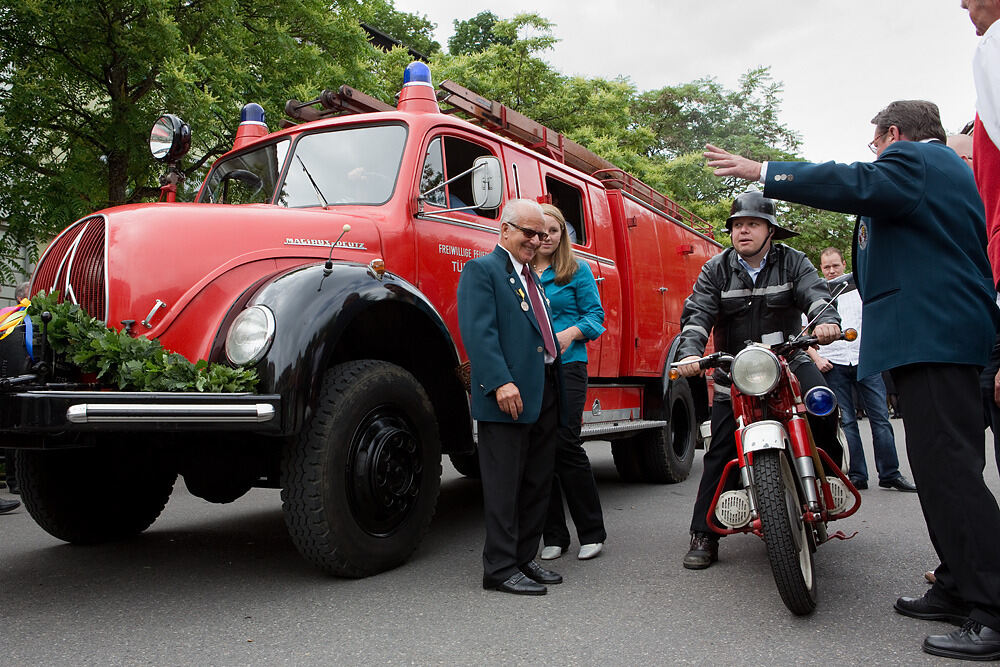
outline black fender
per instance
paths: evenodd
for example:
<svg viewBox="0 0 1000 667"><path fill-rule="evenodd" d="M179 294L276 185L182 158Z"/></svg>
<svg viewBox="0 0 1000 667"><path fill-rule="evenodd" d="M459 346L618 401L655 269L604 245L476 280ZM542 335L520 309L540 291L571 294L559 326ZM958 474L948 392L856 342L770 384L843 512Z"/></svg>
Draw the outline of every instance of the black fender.
<svg viewBox="0 0 1000 667"><path fill-rule="evenodd" d="M336 261L328 271L322 263L295 268L261 282L245 302L245 306L261 305L269 308L275 317L275 335L270 349L256 366L261 379L257 391L282 395L282 432L288 436L297 432L311 419L326 369L334 364L357 359L379 359L398 364L414 374L426 388L438 415L445 452L463 438L471 443L472 425L467 394L456 371L460 362L456 344L441 315L419 289L399 276L386 272L380 277L363 264ZM243 309L235 307L216 337L219 343L223 342L232 319Z"/></svg>

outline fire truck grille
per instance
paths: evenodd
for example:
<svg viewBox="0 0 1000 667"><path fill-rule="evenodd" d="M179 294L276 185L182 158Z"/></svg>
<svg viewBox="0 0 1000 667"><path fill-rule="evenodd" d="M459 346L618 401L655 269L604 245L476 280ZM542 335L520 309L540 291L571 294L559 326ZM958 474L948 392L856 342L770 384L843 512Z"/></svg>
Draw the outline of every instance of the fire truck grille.
<svg viewBox="0 0 1000 667"><path fill-rule="evenodd" d="M106 266L105 249L106 221L103 216L93 216L81 220L65 230L53 243L40 260L32 280L31 292L60 290L60 301L68 300L79 305L93 317L106 322L107 317Z"/></svg>

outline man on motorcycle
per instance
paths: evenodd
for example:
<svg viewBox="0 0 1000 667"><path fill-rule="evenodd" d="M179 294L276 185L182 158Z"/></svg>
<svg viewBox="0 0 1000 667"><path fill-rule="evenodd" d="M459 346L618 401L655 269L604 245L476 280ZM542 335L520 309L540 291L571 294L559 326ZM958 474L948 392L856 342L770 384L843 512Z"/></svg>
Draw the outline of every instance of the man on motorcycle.
<svg viewBox="0 0 1000 667"><path fill-rule="evenodd" d="M798 235L777 225L775 201L752 189L735 198L726 225L733 247L714 257L705 264L685 305L681 319L681 340L677 353L680 362L693 362L702 356L712 329L716 350L735 355L751 341L770 343L787 340L800 332L803 312L810 320L818 314L813 333L825 345L840 336L840 317L835 309L825 307L830 300L829 288L804 253L775 241ZM704 469L693 511L690 548L683 560L684 568L705 569L718 559L718 535L710 530L706 516L727 463L736 457L735 423L730 400L730 381L724 372L717 371L714 376L714 399L712 409L712 445L704 457ZM822 418L808 416L817 443L838 463L842 460L842 449L836 437L837 412ZM802 386L803 394L812 387L825 384L822 374L804 352L798 352L788 362ZM697 363L686 363L677 368L681 375L691 377L702 371Z"/></svg>

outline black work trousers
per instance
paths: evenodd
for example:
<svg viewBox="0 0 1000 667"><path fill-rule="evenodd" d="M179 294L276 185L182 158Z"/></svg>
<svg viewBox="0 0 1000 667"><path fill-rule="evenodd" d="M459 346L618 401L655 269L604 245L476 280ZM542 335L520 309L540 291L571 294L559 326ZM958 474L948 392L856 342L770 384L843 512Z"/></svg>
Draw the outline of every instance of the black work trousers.
<svg viewBox="0 0 1000 667"><path fill-rule="evenodd" d="M555 472L543 535L543 541L546 546L559 546L565 550L570 546L570 536L566 522L563 499L563 495L576 528L579 544L603 543L607 538L598 491L590 463L580 437L582 415L586 399L588 380L587 362L570 362L563 365L563 385L566 395L569 425L558 427L555 457Z"/></svg>
<svg viewBox="0 0 1000 667"><path fill-rule="evenodd" d="M728 394L721 393L717 386L713 403L711 419L712 436L710 448L703 458L704 469L694 507L690 531L716 535L709 527L707 515L726 464L737 457L735 437L736 424ZM836 435L839 414L837 410L825 417L807 416L817 446L825 450L839 467L843 461L843 451ZM812 361L800 363L793 371L799 381L803 396L810 389L816 386L827 386L823 376ZM735 488L736 474L730 481L730 488Z"/></svg>
<svg viewBox="0 0 1000 667"><path fill-rule="evenodd" d="M537 422L530 424L480 421L478 425L478 451L483 492L486 534L483 556L483 586L492 588L503 582L535 557L543 529L552 483L556 435L559 418L555 369L547 365L541 409Z"/></svg>
<svg viewBox="0 0 1000 667"><path fill-rule="evenodd" d="M972 608L971 619L1000 632L1000 508L984 481L985 452L978 368L970 365L925 363L905 366L891 370L901 400L907 406L903 417L908 458L931 541L940 559L931 595L946 600L963 602Z"/></svg>

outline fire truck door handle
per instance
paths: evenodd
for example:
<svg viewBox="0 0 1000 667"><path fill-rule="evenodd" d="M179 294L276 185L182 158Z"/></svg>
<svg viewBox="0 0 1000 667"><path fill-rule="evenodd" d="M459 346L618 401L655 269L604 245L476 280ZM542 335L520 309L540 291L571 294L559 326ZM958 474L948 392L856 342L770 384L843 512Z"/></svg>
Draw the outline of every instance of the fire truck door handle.
<svg viewBox="0 0 1000 667"><path fill-rule="evenodd" d="M600 283L604 281L605 279L605 277L599 277L594 279L596 283Z"/></svg>
<svg viewBox="0 0 1000 667"><path fill-rule="evenodd" d="M662 286L658 288L658 291L662 294L668 291L668 288L664 286Z"/></svg>
<svg viewBox="0 0 1000 667"><path fill-rule="evenodd" d="M144 320L140 323L147 328L151 329L153 325L152 325L151 321L155 313L161 308L166 306L167 304L161 300L157 299L154 305L149 313Z"/></svg>

